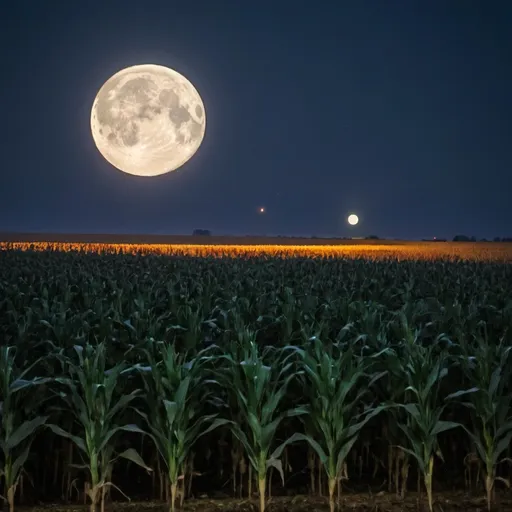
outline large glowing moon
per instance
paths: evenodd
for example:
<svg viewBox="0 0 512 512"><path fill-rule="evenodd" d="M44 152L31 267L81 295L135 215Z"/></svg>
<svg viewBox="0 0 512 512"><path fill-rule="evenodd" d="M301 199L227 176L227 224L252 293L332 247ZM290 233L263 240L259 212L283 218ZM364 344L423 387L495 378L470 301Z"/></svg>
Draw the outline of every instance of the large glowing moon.
<svg viewBox="0 0 512 512"><path fill-rule="evenodd" d="M175 170L184 164L196 153L204 138L206 122L204 105L196 89L184 76L169 68L157 65L137 65L120 71L107 80L96 95L91 112L91 130L94 141L102 156L116 168L130 174L142 176L155 176Z"/></svg>
<svg viewBox="0 0 512 512"><path fill-rule="evenodd" d="M352 215L349 215L347 220L350 225L354 226L358 224L359 220L358 216L354 214L350 214Z"/></svg>

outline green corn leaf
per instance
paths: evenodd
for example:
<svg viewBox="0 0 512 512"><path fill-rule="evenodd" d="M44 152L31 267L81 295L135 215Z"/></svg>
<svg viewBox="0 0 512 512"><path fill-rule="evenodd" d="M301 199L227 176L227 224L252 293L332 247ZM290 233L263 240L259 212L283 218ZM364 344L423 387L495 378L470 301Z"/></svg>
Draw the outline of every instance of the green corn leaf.
<svg viewBox="0 0 512 512"><path fill-rule="evenodd" d="M154 471L150 467L146 465L144 461L138 452L134 448L130 448L118 454L116 458L123 458L132 462L149 472Z"/></svg>
<svg viewBox="0 0 512 512"><path fill-rule="evenodd" d="M66 431L57 425L52 424L48 424L47 427L53 432L57 435L64 437L72 441L84 454L88 455L88 451L84 440L78 436L72 434Z"/></svg>
<svg viewBox="0 0 512 512"><path fill-rule="evenodd" d="M24 441L29 437L33 436L37 429L45 424L49 416L38 416L30 420L23 422L6 440L6 450L10 451L17 447Z"/></svg>

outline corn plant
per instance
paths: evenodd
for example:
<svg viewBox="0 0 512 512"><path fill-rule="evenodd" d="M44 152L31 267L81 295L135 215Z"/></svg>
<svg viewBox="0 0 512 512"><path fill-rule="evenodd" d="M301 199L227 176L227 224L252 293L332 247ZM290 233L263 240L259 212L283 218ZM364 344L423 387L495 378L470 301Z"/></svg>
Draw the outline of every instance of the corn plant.
<svg viewBox="0 0 512 512"><path fill-rule="evenodd" d="M420 474L422 475L427 494L429 510L433 510L432 482L433 476L435 455L442 457L438 442L438 435L451 429L459 427L460 423L442 420L443 414L447 404L440 395L440 387L443 380L448 374L450 361L445 351L438 348L436 343L426 346L422 346L419 340L409 332L406 339L406 343L402 354L396 356L394 366L400 368L403 380L407 383L403 403L395 404L406 412L405 420L399 421L398 425L405 435L408 446L399 447L416 460Z"/></svg>
<svg viewBox="0 0 512 512"><path fill-rule="evenodd" d="M335 490L340 484L346 459L366 423L385 408L383 405L365 405L372 385L383 376L384 372L372 373L370 368L371 360L356 356L352 347L336 343L325 343L314 337L308 341L306 348L293 347L300 357L302 371L300 375L303 390L307 398L308 414L301 417L306 429L306 434L297 433L293 437L294 441L301 439L307 441L317 454L327 476L330 508L331 512L335 511Z"/></svg>
<svg viewBox="0 0 512 512"><path fill-rule="evenodd" d="M47 416L37 414L42 394L36 392L36 386L46 383L48 379L29 376L33 369L37 365L37 361L23 369L17 365L15 355L15 348L11 346L1 346L0 351L0 448L2 455L0 470L0 475L4 483L5 496L0 496L8 504L10 512L14 512L14 502L19 480L30 451L34 435L38 429L46 423Z"/></svg>
<svg viewBox="0 0 512 512"><path fill-rule="evenodd" d="M104 505L104 489L112 487L122 491L109 480L113 465L117 459L122 458L129 460L151 472L135 449L131 448L115 455L115 446L117 435L122 431L132 433L145 434L137 425L125 423L122 418L127 408L140 393L137 389L125 394L120 394L121 376L129 370L123 362L108 368L106 358L106 346L102 343L95 347L89 344L84 347L77 345L73 347L76 357L66 357L62 352L57 355L62 365L62 372L66 377L58 377L54 380L59 384L58 395L64 403L64 407L56 408L56 412L67 414L74 419L74 430L67 431L55 424L47 425L55 434L68 438L78 449L83 462L79 467L89 472L90 484L87 493L90 499L90 511L95 512L101 499L102 509Z"/></svg>
<svg viewBox="0 0 512 512"><path fill-rule="evenodd" d="M479 334L475 336L475 342L470 344L463 344L463 354L460 358L461 366L468 381L472 387L467 390L453 393L448 398L459 399L466 395L467 401L461 402L463 406L468 407L471 413L472 423L468 433L479 457L484 467L484 481L486 493L487 509L491 510L493 498L493 491L496 480L503 482L506 486L510 488L510 480L496 475L498 465L505 459L504 453L509 447L512 440L512 406L511 401L512 363L510 356L512 347L505 344L504 340L493 342L486 339L484 335Z"/></svg>
<svg viewBox="0 0 512 512"><path fill-rule="evenodd" d="M218 402L215 398L215 381L208 378L206 365L210 359L207 349L200 352L194 357L187 357L187 354L178 354L173 345L149 340L149 348L143 349L148 365L138 364L135 368L142 374L145 390L144 399L147 403L148 411L138 411L144 419L151 437L167 470L167 477L170 488L170 511L174 512L179 481L184 482L186 464L196 441L202 436L222 425L228 423L227 419L217 417L219 412L204 413L207 403L217 408Z"/></svg>
<svg viewBox="0 0 512 512"><path fill-rule="evenodd" d="M289 438L283 442L276 443L277 431L283 420L288 417L298 416L307 413L304 407L285 408L283 403L289 384L297 376L293 371L294 364L291 360L293 353L267 347L260 351L256 342L256 332L248 329L237 332L237 339L223 356L219 356L222 366L218 372L218 378L230 395L230 402L236 408L232 412L236 421L231 426L233 434L242 444L246 454L256 474L258 485L260 512L264 512L266 504L267 471L272 467L278 471L284 483L284 476L281 458L283 450L293 439Z"/></svg>

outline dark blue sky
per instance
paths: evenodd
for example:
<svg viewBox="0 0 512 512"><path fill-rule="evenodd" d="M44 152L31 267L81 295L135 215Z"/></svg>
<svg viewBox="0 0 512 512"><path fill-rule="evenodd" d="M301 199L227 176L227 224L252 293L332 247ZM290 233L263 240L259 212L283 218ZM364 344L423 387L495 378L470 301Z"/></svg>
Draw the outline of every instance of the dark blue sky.
<svg viewBox="0 0 512 512"><path fill-rule="evenodd" d="M512 31L512 1L455 0L247 1L240 0L177 2L172 0L32 1L17 0L2 8L0 38L3 65L0 191L0 230L107 233L189 233L195 228L211 229L214 233L259 233L348 236L373 234L392 237L452 236L457 233L488 237L512 234ZM89 129L90 108L100 86L122 67L146 63L167 65L185 75L199 90L207 111L207 132L199 152L179 171L155 178L138 178L112 168L96 150ZM363 220L355 231L346 225L346 215L354 210ZM264 216L256 212L261 204L268 209Z"/></svg>

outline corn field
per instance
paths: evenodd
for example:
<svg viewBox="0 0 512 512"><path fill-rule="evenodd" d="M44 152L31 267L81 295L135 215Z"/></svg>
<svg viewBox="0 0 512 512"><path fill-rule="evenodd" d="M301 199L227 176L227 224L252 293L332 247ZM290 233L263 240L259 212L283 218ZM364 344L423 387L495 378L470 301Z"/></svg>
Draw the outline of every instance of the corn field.
<svg viewBox="0 0 512 512"><path fill-rule="evenodd" d="M86 504L95 512L123 500L160 502L172 512L194 498L234 497L253 502L264 512L272 497L303 495L321 497L332 512L343 507L352 493L387 494L402 500L415 493L422 508L435 510L437 496L454 489L478 498L487 509L501 510L512 478L512 265L503 246L481 252L453 249L442 255L420 249L367 249L332 251L323 246L311 251L282 249L177 248L155 251L117 247L4 244L0 254L0 493L8 508L41 503Z"/></svg>

